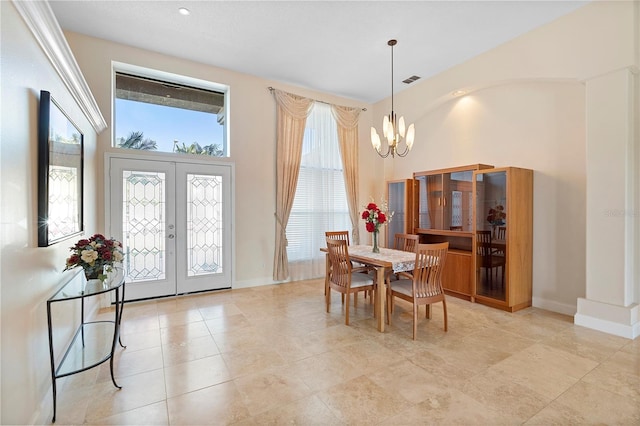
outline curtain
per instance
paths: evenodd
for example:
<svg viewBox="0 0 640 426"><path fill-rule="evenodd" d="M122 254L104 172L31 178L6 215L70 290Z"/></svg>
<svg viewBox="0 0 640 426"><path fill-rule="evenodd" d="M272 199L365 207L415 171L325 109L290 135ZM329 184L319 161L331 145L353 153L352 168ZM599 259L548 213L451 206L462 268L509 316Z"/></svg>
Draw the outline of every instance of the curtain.
<svg viewBox="0 0 640 426"><path fill-rule="evenodd" d="M337 122L338 128L338 138L342 160L345 185L350 218L352 226L352 240L353 244L360 244L358 223L360 218L357 198L358 190L358 123L359 115L361 110L357 108L351 108L332 105L332 112Z"/></svg>
<svg viewBox="0 0 640 426"><path fill-rule="evenodd" d="M277 120L276 179L276 228L273 279L277 281L285 280L289 276L287 252L286 228L294 198L296 189L301 158L303 136L307 117L313 104L313 100L297 96L278 90L273 90L277 104L276 115Z"/></svg>
<svg viewBox="0 0 640 426"><path fill-rule="evenodd" d="M350 230L351 224L338 137L338 126L330 105L316 102L307 118L302 148L302 154L295 196L286 229L288 243L287 250L289 274L291 280L301 280L321 277L325 272L325 255L319 250L326 246L325 231Z"/></svg>

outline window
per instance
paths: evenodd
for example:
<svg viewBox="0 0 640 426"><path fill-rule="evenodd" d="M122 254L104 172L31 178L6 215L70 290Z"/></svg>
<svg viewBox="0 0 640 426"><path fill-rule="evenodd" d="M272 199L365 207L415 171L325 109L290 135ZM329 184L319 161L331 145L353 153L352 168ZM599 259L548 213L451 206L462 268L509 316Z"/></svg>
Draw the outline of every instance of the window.
<svg viewBox="0 0 640 426"><path fill-rule="evenodd" d="M119 148L205 155L221 157L229 156L226 127L227 118L226 107L226 91L223 86L178 76L173 76L150 71L140 73L115 71L115 120L114 145ZM149 77L153 74L159 74L162 78ZM219 90L213 89L220 86Z"/></svg>
<svg viewBox="0 0 640 426"><path fill-rule="evenodd" d="M293 279L303 279L317 277L324 273L324 256L319 249L326 246L325 232L331 230L351 230L351 226L343 175L343 170L338 141L337 126L329 105L316 102L307 120L303 144L301 164L295 197L286 231L288 240L287 253L290 264L290 274Z"/></svg>

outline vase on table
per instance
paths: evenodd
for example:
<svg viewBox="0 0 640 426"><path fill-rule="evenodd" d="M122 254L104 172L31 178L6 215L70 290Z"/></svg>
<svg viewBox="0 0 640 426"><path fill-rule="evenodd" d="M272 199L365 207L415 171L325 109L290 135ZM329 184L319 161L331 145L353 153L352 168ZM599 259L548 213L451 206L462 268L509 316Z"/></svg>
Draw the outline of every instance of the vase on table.
<svg viewBox="0 0 640 426"><path fill-rule="evenodd" d="M372 252L375 253L379 253L380 251L378 245L378 235L379 231L377 230L376 229L373 233L373 247Z"/></svg>
<svg viewBox="0 0 640 426"><path fill-rule="evenodd" d="M85 291L90 293L102 290L105 288L105 281L99 278L100 274L97 272L88 273L85 271L86 282L85 287Z"/></svg>

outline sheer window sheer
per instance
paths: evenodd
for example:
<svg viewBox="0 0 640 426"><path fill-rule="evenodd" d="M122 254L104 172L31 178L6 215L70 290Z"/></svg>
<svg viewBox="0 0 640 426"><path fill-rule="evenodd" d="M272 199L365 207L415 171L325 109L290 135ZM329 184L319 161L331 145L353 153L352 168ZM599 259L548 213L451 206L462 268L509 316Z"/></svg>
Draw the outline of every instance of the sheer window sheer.
<svg viewBox="0 0 640 426"><path fill-rule="evenodd" d="M316 101L307 119L302 150L302 157L295 197L286 230L288 244L287 251L290 279L297 280L321 277L325 271L325 256L319 249L326 246L324 232L334 230L351 230L351 222L345 189L343 170L338 141L337 125L330 106Z"/></svg>

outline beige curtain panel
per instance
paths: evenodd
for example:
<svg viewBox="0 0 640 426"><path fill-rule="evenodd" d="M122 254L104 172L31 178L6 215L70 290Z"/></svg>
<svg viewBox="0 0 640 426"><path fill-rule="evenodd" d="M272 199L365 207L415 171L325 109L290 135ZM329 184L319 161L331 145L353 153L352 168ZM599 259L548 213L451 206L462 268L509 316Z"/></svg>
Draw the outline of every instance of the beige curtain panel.
<svg viewBox="0 0 640 426"><path fill-rule="evenodd" d="M297 96L275 89L273 91L277 104L276 114L277 118L277 161L276 175L277 179L276 198L276 234L273 275L274 281L281 281L287 279L289 275L288 266L286 229L295 195L301 160L302 145L306 121L314 101L310 99Z"/></svg>
<svg viewBox="0 0 640 426"><path fill-rule="evenodd" d="M352 239L354 244L359 244L359 213L357 196L358 190L358 121L361 110L358 108L352 108L333 105L332 111L338 125L338 137L343 166L344 179L350 218L352 225Z"/></svg>

